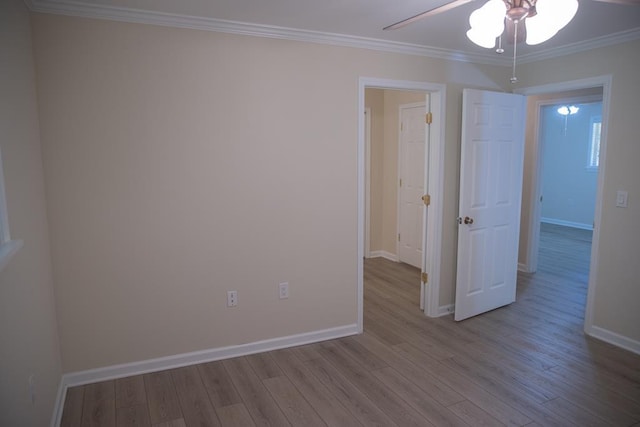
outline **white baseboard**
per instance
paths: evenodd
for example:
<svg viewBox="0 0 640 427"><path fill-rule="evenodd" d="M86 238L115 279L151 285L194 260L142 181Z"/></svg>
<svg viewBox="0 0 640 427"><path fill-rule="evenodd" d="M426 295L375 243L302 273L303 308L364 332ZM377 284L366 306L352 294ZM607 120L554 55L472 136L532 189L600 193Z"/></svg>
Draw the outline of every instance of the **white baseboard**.
<svg viewBox="0 0 640 427"><path fill-rule="evenodd" d="M67 387L64 383L64 377L61 377L55 402L51 422L51 427L56 427L60 426L64 405L66 398L66 393Z"/></svg>
<svg viewBox="0 0 640 427"><path fill-rule="evenodd" d="M440 317L452 314L455 312L455 308L454 304L448 304L450 305L439 306L437 316Z"/></svg>
<svg viewBox="0 0 640 427"><path fill-rule="evenodd" d="M396 262L400 261L399 260L398 256L389 252L385 251L371 251L370 254L370 258L383 258Z"/></svg>
<svg viewBox="0 0 640 427"><path fill-rule="evenodd" d="M518 271L526 273L531 273L530 269L529 269L528 265L527 265L523 263L518 263Z"/></svg>
<svg viewBox="0 0 640 427"><path fill-rule="evenodd" d="M637 341L616 333L596 326L591 326L586 332L588 335L624 349L640 355L640 341Z"/></svg>
<svg viewBox="0 0 640 427"><path fill-rule="evenodd" d="M593 231L593 224L588 224L575 222L556 219L552 218L542 217L540 222L551 224L569 227L586 230Z"/></svg>
<svg viewBox="0 0 640 427"><path fill-rule="evenodd" d="M75 386L120 378L197 364L247 355L279 349L292 347L344 337L358 334L358 324L353 324L334 328L238 345L211 349L147 360L64 374L61 381L52 422L53 427L59 426L60 422L67 388Z"/></svg>

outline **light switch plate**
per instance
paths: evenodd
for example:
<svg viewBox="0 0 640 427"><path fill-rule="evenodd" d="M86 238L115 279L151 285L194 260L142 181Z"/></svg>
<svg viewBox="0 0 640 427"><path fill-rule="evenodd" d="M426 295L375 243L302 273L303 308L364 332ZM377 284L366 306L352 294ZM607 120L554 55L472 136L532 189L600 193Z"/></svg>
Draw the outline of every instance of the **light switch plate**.
<svg viewBox="0 0 640 427"><path fill-rule="evenodd" d="M628 208L628 192L619 190L620 191L617 191L616 203L616 207Z"/></svg>

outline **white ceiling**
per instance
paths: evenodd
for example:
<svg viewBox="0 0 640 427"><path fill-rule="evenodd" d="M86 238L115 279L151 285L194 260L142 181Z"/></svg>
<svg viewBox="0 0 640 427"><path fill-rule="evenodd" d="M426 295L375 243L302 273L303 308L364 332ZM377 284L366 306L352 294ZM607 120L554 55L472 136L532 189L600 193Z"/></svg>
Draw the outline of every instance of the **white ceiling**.
<svg viewBox="0 0 640 427"><path fill-rule="evenodd" d="M506 44L506 54L500 55L475 45L466 38L469 14L483 4L485 0L477 0L441 14L427 18L398 30L382 31L383 27L426 10L445 4L446 0L180 0L25 0L34 11L98 17L136 22L146 22L223 31L325 42L335 44L354 45L422 54L498 63L508 63L512 47ZM636 6L609 4L588 0L580 0L580 7L573 21L552 39L538 46L517 45L521 60L534 60L640 38L640 0Z"/></svg>

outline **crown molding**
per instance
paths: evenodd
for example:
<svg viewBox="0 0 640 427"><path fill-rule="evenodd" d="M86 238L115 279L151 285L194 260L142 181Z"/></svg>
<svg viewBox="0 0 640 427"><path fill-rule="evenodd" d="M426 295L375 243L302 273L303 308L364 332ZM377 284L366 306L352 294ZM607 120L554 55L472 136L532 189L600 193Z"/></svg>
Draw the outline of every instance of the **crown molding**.
<svg viewBox="0 0 640 427"><path fill-rule="evenodd" d="M385 52L404 54L464 62L503 66L511 65L510 58L492 53L471 53L421 45L348 35L249 23L183 15L120 7L90 4L72 0L23 0L28 8L35 12L155 25L278 39L366 49ZM523 64L562 56L640 39L640 27L617 33L554 48L542 49L534 53L519 55L518 62Z"/></svg>
<svg viewBox="0 0 640 427"><path fill-rule="evenodd" d="M23 0L29 9L35 12L137 23L226 33L314 43L346 47L362 48L371 50L436 58L465 62L495 65L507 65L504 60L493 55L469 53L421 45L348 35L241 22L158 12L120 7L90 4L71 0L50 1L46 0Z"/></svg>
<svg viewBox="0 0 640 427"><path fill-rule="evenodd" d="M542 60L555 58L599 48L610 46L640 39L640 27L600 37L579 42L557 47L556 48L542 49L537 52L524 55L518 57L518 62L522 64L534 62Z"/></svg>

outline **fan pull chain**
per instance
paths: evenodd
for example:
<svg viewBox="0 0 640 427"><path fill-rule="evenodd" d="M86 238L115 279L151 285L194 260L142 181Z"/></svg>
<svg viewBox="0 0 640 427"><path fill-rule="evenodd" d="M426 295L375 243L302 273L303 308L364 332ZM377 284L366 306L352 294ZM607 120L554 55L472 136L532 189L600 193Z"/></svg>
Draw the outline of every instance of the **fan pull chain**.
<svg viewBox="0 0 640 427"><path fill-rule="evenodd" d="M512 76L509 81L513 84L517 83L518 80L516 76L516 66L517 48L518 28L519 20L514 20L514 48L513 61Z"/></svg>

